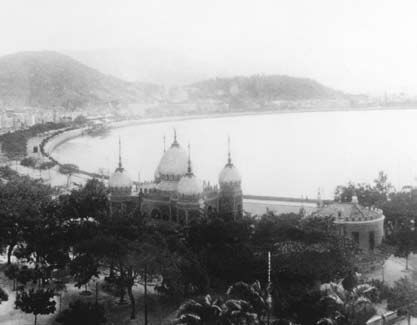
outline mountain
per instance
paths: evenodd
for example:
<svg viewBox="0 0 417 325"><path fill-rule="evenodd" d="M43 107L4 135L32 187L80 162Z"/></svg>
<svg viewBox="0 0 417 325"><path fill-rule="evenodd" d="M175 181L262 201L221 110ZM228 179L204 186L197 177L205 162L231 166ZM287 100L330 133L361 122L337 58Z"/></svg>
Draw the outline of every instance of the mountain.
<svg viewBox="0 0 417 325"><path fill-rule="evenodd" d="M194 83L189 85L191 89L192 97L196 99L207 98L227 99L231 100L235 99L248 100L256 102L267 102L283 100L307 100L320 99L322 100L346 98L348 96L341 92L327 87L311 79L291 77L284 75L256 75L247 77L220 78L212 79Z"/></svg>
<svg viewBox="0 0 417 325"><path fill-rule="evenodd" d="M0 106L29 106L52 107L60 106L69 109L77 107L95 106L99 105L138 102L146 101L152 97L154 92L158 92L158 86L148 84L127 82L112 76L106 75L75 60L70 57L56 52L46 51L39 52L21 52L1 57L0 62Z"/></svg>

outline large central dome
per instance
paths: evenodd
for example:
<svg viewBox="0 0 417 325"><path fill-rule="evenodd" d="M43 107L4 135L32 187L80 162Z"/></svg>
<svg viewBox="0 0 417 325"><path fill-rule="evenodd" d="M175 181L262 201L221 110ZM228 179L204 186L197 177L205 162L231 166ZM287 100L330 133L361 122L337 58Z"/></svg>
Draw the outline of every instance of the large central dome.
<svg viewBox="0 0 417 325"><path fill-rule="evenodd" d="M159 176L161 180L171 180L178 179L187 173L188 159L187 152L181 147L177 141L175 135L174 141L169 149L165 151L154 174Z"/></svg>

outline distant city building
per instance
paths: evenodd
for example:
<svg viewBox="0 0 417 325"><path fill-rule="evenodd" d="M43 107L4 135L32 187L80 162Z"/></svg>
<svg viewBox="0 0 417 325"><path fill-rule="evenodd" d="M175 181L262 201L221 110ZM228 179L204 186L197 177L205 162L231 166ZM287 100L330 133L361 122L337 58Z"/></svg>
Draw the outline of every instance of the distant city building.
<svg viewBox="0 0 417 325"><path fill-rule="evenodd" d="M228 221L235 221L241 219L243 211L242 207L243 199L241 184L241 177L239 172L232 162L230 151L230 143L227 163L219 175L219 185L213 186L205 182L201 182L193 172L189 148L188 153L180 146L175 133L172 145L164 152L155 172L153 181L139 183L136 187L128 176L122 166L120 147L119 142L119 165L109 179L108 185L110 191L109 200L112 214L133 212L135 210L148 217L172 222L184 225L188 224L192 221L203 218L211 218L219 216Z"/></svg>
<svg viewBox="0 0 417 325"><path fill-rule="evenodd" d="M322 217L333 217L335 224L339 227L341 235L352 238L352 240L358 244L360 248L367 250L372 250L381 244L384 236L384 221L385 217L381 209L364 207L359 204L357 196L354 195L351 202L343 203L336 202L325 206L319 206L317 211L313 212L311 216Z"/></svg>

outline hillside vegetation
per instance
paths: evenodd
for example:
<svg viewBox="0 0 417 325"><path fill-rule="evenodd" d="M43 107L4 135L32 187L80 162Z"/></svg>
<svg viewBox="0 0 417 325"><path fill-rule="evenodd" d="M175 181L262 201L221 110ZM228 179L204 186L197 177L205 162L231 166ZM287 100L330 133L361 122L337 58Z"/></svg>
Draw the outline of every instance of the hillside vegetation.
<svg viewBox="0 0 417 325"><path fill-rule="evenodd" d="M320 99L324 100L333 99L340 99L347 96L341 92L334 90L323 85L312 79L299 78L282 75L255 75L248 77L218 78L198 82L190 85L193 98L213 98L230 101L251 101L259 103L265 103L282 100L309 100Z"/></svg>
<svg viewBox="0 0 417 325"><path fill-rule="evenodd" d="M0 105L7 106L25 106L56 107L60 106L69 109L76 107L82 107L98 105L137 102L148 100L157 87L149 84L130 83L102 73L83 64L65 55L55 52L44 51L40 52L22 52L1 57L0 62Z"/></svg>

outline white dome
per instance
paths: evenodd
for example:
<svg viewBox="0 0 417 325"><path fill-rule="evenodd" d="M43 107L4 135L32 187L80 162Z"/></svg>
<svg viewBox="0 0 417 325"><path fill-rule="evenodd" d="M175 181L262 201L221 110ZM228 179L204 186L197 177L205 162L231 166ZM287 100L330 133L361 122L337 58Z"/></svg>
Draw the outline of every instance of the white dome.
<svg viewBox="0 0 417 325"><path fill-rule="evenodd" d="M122 189L131 188L132 186L132 181L129 176L125 173L123 169L119 168L110 176L108 184L109 184L109 188L118 189Z"/></svg>
<svg viewBox="0 0 417 325"><path fill-rule="evenodd" d="M188 157L186 151L179 146L179 145L174 143L163 155L155 173L156 174L158 173L161 177L172 176L181 176L187 174Z"/></svg>
<svg viewBox="0 0 417 325"><path fill-rule="evenodd" d="M203 186L201 182L197 177L192 174L188 174L184 176L183 176L179 182L178 185L178 189L177 187L178 194L188 196L199 195L203 193Z"/></svg>
<svg viewBox="0 0 417 325"><path fill-rule="evenodd" d="M219 182L220 184L225 183L240 183L241 181L241 176L237 168L232 164L227 164L220 173L219 176Z"/></svg>

